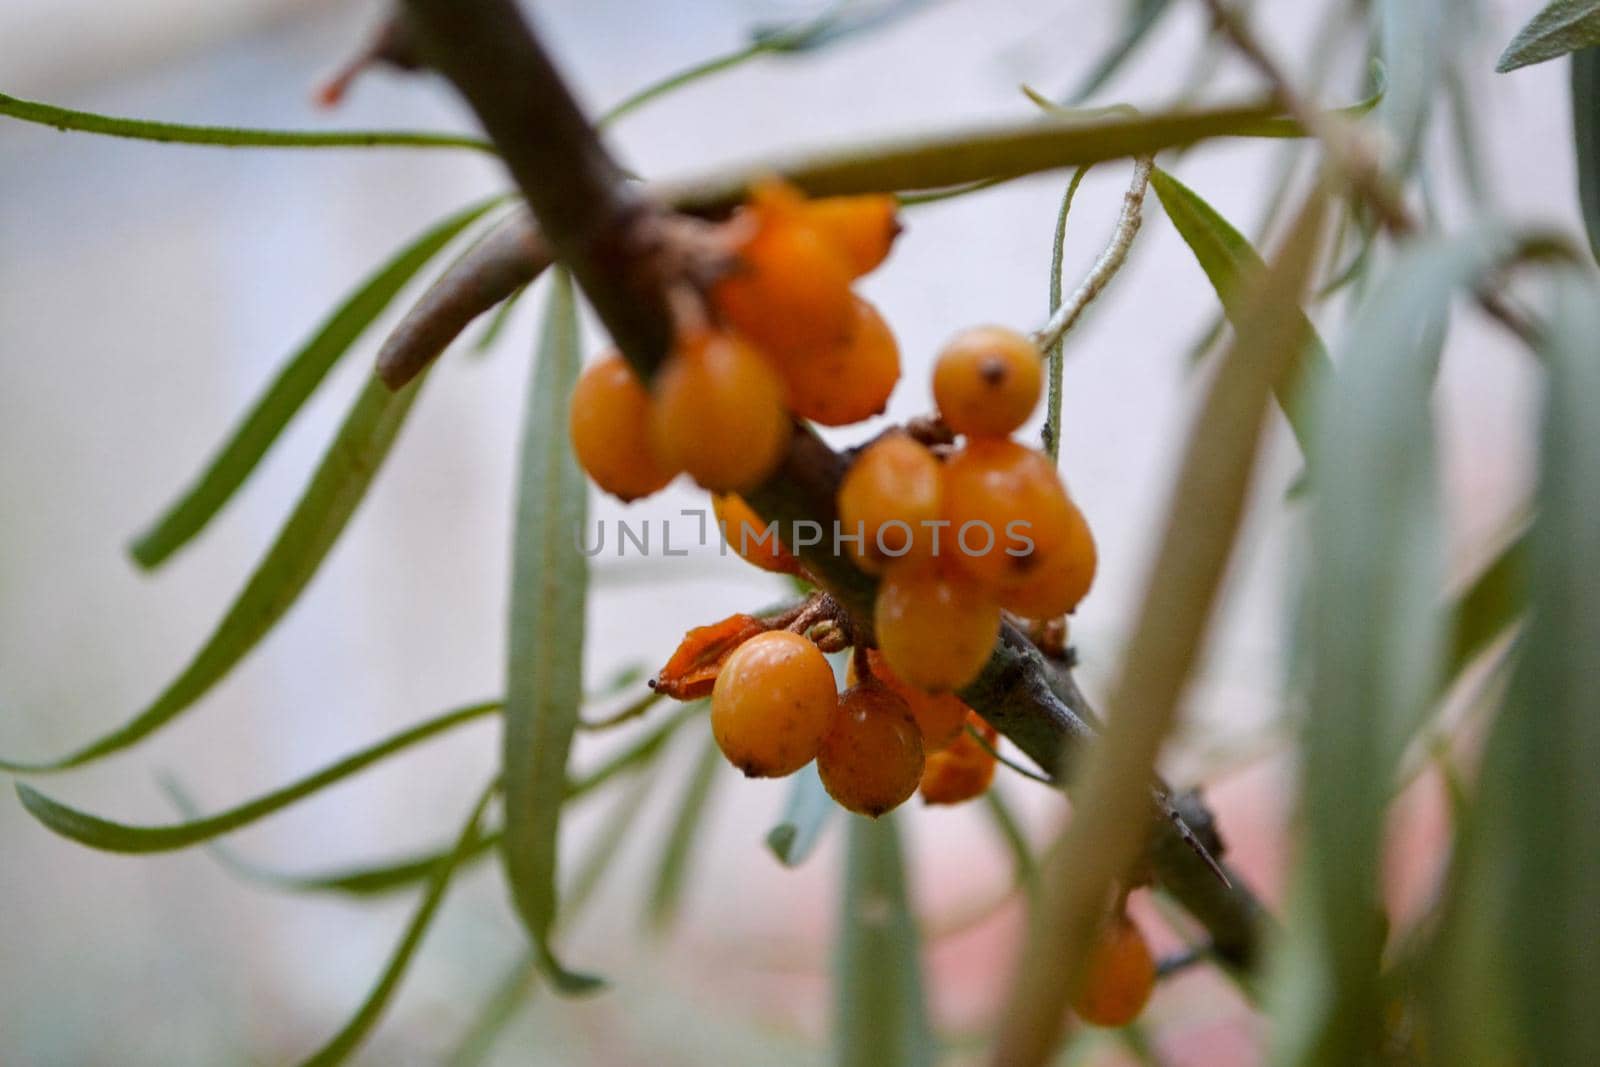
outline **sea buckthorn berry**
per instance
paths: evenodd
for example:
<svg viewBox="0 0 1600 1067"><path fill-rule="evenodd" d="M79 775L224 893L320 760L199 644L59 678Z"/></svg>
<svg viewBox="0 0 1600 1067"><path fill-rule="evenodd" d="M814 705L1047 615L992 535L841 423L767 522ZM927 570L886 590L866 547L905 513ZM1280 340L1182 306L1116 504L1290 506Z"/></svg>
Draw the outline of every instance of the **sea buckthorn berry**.
<svg viewBox="0 0 1600 1067"><path fill-rule="evenodd" d="M981 795L990 787L995 773L997 760L991 749L998 739L997 731L974 713L967 721L988 741L988 748L964 728L949 747L928 757L920 785L920 794L927 805L951 805L965 802Z"/></svg>
<svg viewBox="0 0 1600 1067"><path fill-rule="evenodd" d="M827 426L846 426L883 412L900 375L898 344L886 323L869 302L853 297L851 333L844 342L820 347L778 359L778 369L786 385L788 405L795 414Z"/></svg>
<svg viewBox="0 0 1600 1067"><path fill-rule="evenodd" d="M852 687L840 696L834 717L817 753L817 770L828 793L845 809L874 818L900 805L916 791L923 772L924 762L921 736L904 701L887 687L870 680Z"/></svg>
<svg viewBox="0 0 1600 1067"><path fill-rule="evenodd" d="M1090 530L1080 510L1069 498L1070 519L1065 540L1024 579L1000 586L999 597L1002 607L1025 618L1047 620L1073 612L1092 586L1097 566L1097 550Z"/></svg>
<svg viewBox="0 0 1600 1067"><path fill-rule="evenodd" d="M892 671L879 650L873 649L867 651L866 658L871 676L894 691L906 702L923 738L924 752L933 753L945 749L963 735L970 710L958 697L949 693L928 693L907 684Z"/></svg>
<svg viewBox="0 0 1600 1067"><path fill-rule="evenodd" d="M729 222L736 262L711 288L711 302L722 319L768 353L784 358L848 343L855 319L849 287L853 276L847 257L804 213L805 201L781 183L765 183L752 192L751 202Z"/></svg>
<svg viewBox="0 0 1600 1067"><path fill-rule="evenodd" d="M854 276L866 275L882 263L901 229L897 216L898 202L892 195L861 195L822 198L805 203L805 218L842 253Z"/></svg>
<svg viewBox="0 0 1600 1067"><path fill-rule="evenodd" d="M1007 440L974 439L944 464L943 515L950 525L941 541L941 557L952 560L964 571L995 588L1030 580L1050 556L1068 541L1080 518L1074 518L1074 509L1054 467L1043 454Z"/></svg>
<svg viewBox="0 0 1600 1067"><path fill-rule="evenodd" d="M782 384L773 370L753 349L729 334L707 331L683 339L656 380L650 430L657 454L691 475L701 487L714 492L736 492L752 488L766 478L781 460L792 426L783 404Z"/></svg>
<svg viewBox="0 0 1600 1067"><path fill-rule="evenodd" d="M1041 393L1042 357L1036 345L1020 333L998 326L980 326L963 331L950 341L938 356L933 373L933 389L936 405L946 424L955 432L975 437L1004 437L1023 425L1036 406Z"/></svg>
<svg viewBox="0 0 1600 1067"><path fill-rule="evenodd" d="M729 761L750 777L780 777L797 771L816 756L824 736L833 725L838 700L832 668L821 652L804 637L787 631L769 631L746 640L723 663L713 690L710 717L715 742Z"/></svg>
<svg viewBox="0 0 1600 1067"><path fill-rule="evenodd" d="M621 355L610 353L582 370L574 389L569 406L569 435L578 463L598 487L626 502L654 493L669 483L677 471L657 457L649 432L650 396Z"/></svg>
<svg viewBox="0 0 1600 1067"><path fill-rule="evenodd" d="M776 524L763 523L745 501L735 494L713 494L713 509L728 546L744 560L762 569L778 573L795 574L799 572L799 563L796 557L784 547L778 537Z"/></svg>
<svg viewBox="0 0 1600 1067"><path fill-rule="evenodd" d="M1119 1027L1127 1025L1137 1018L1150 997L1156 979L1156 966L1146 940L1136 925L1123 914L1112 918L1090 953L1081 989L1073 999L1073 1008L1085 1022L1101 1027Z"/></svg>
<svg viewBox="0 0 1600 1067"><path fill-rule="evenodd" d="M875 604L875 630L880 652L890 669L908 684L925 691L937 693L958 689L973 680L987 662L999 633L1000 610L988 590L965 575L948 568L911 564L891 566L880 584Z"/></svg>
<svg viewBox="0 0 1600 1067"><path fill-rule="evenodd" d="M849 543L858 563L863 569L876 573L885 563L900 559L925 559L930 555L933 528L924 524L938 522L942 511L942 476L940 463L928 449L900 431L882 437L861 452L843 478L836 498L843 535L862 538L859 543Z"/></svg>

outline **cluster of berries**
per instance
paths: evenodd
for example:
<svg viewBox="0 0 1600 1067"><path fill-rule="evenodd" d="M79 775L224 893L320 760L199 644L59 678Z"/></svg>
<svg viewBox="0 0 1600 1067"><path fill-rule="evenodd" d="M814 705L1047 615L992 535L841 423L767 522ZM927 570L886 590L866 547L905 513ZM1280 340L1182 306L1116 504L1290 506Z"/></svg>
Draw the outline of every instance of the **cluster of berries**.
<svg viewBox="0 0 1600 1067"><path fill-rule="evenodd" d="M856 650L843 692L836 691L834 670L813 641L790 630L771 630L743 640L720 665L713 685L710 717L713 734L725 757L749 777L776 777L791 774L815 759L819 776L830 795L844 808L873 818L895 808L920 789L927 804L954 804L982 795L994 777L996 733L952 694L932 695L904 685L887 670L874 650Z"/></svg>
<svg viewBox="0 0 1600 1067"><path fill-rule="evenodd" d="M577 460L599 487L627 502L657 492L682 471L714 494L736 493L754 488L773 472L786 450L794 416L831 426L850 424L882 412L900 374L897 342L876 309L850 291L854 280L882 263L898 230L894 198L885 196L840 197L809 201L778 181L757 186L749 202L718 230L716 243L731 261L707 292L715 322L681 327L672 353L649 389L639 382L620 355L611 354L585 368L572 397L569 427Z"/></svg>

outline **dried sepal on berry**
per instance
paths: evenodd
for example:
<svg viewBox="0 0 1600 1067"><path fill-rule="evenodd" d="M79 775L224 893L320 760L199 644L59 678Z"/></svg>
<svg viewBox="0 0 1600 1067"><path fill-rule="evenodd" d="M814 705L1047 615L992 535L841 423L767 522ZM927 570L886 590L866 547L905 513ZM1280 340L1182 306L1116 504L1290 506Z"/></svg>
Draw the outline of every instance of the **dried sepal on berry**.
<svg viewBox="0 0 1600 1067"><path fill-rule="evenodd" d="M670 659L650 681L651 688L671 698L683 701L697 700L710 695L723 664L732 653L745 642L769 629L763 621L747 614L735 614L718 622L689 630Z"/></svg>

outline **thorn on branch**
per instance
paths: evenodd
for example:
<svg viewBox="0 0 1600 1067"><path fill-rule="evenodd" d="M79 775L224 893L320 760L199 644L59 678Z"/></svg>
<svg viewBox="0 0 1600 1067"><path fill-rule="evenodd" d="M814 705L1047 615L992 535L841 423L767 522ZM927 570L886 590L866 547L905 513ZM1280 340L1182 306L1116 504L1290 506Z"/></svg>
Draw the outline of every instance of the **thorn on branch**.
<svg viewBox="0 0 1600 1067"><path fill-rule="evenodd" d="M397 11L385 20L363 48L316 89L313 98L318 107L333 108L340 104L356 78L372 67L382 65L405 71L418 70L423 64L416 48L415 37L403 12Z"/></svg>

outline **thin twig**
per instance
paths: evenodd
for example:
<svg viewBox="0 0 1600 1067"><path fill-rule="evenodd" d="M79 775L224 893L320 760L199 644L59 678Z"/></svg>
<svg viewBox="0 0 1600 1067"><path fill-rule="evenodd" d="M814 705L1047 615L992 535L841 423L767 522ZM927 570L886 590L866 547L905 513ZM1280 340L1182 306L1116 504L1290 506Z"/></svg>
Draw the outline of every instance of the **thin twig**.
<svg viewBox="0 0 1600 1067"><path fill-rule="evenodd" d="M1140 228L1142 220L1141 210L1153 167L1153 157L1148 154L1135 158L1133 177L1127 190L1110 240L1081 283L1068 299L1062 303L1046 324L1033 334L1033 339L1042 351L1054 352L1085 310L1104 290L1126 261L1132 243Z"/></svg>

